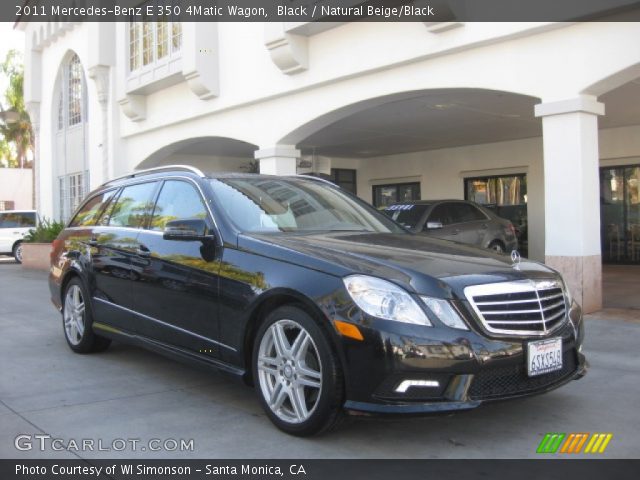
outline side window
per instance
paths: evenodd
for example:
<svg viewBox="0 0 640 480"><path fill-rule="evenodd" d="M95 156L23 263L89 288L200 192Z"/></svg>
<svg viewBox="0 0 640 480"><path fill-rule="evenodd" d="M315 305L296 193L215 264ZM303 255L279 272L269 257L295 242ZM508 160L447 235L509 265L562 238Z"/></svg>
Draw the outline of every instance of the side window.
<svg viewBox="0 0 640 480"><path fill-rule="evenodd" d="M476 208L471 205L464 203L455 203L450 205L452 212L452 217L453 223L460 223L476 221L481 220L486 220L486 217Z"/></svg>
<svg viewBox="0 0 640 480"><path fill-rule="evenodd" d="M79 210L73 219L70 225L71 227L96 225L99 215L112 199L117 190L112 190L95 196L89 199Z"/></svg>
<svg viewBox="0 0 640 480"><path fill-rule="evenodd" d="M157 182L149 182L125 187L115 203L108 219L100 223L111 226L135 228L140 228L144 225L148 214L151 209L151 205L153 200L152 196L157 186Z"/></svg>
<svg viewBox="0 0 640 480"><path fill-rule="evenodd" d="M27 227L31 228L36 226L36 216L35 212L25 212L21 214L21 223L22 227Z"/></svg>
<svg viewBox="0 0 640 480"><path fill-rule="evenodd" d="M443 203L436 206L433 210L429 216L428 221L433 222L441 222L444 226L452 223L450 204Z"/></svg>
<svg viewBox="0 0 640 480"><path fill-rule="evenodd" d="M153 230L163 231L168 221L180 219L205 219L207 216L207 211L203 202L201 196L194 186L187 182L176 180L169 180L165 182L159 195L154 210L150 228Z"/></svg>
<svg viewBox="0 0 640 480"><path fill-rule="evenodd" d="M19 214L13 213L6 213L1 216L0 222L0 228L21 228L21 220Z"/></svg>

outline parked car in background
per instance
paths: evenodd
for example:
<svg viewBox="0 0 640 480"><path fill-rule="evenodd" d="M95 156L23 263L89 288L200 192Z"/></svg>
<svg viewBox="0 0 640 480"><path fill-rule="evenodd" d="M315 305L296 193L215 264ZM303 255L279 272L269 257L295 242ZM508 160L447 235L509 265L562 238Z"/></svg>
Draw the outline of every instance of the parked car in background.
<svg viewBox="0 0 640 480"><path fill-rule="evenodd" d="M345 413L417 414L472 409L486 402L546 392L584 375L587 364L582 349L584 330L581 309L571 296L558 272L528 259L515 262L509 257L407 231L357 197L326 181L311 177L205 173L191 167L169 166L139 172L107 182L90 194L52 246L49 283L52 302L62 314L61 325L69 347L78 354L107 349L112 339L132 343L202 366L227 372L254 386L260 403L273 424L287 433L303 436L328 430Z"/></svg>
<svg viewBox="0 0 640 480"><path fill-rule="evenodd" d="M518 248L518 243L515 228L510 221L499 217L489 210L475 203L462 200L423 200L419 201L404 202L391 205L385 208L384 212L394 220L413 232L424 234L439 238L491 249L500 253L509 252Z"/></svg>
<svg viewBox="0 0 640 480"><path fill-rule="evenodd" d="M24 238L29 232L29 230L36 227L37 219L37 213L33 210L13 210L9 211L0 211L0 255L12 255L18 263L22 263L22 242Z"/></svg>

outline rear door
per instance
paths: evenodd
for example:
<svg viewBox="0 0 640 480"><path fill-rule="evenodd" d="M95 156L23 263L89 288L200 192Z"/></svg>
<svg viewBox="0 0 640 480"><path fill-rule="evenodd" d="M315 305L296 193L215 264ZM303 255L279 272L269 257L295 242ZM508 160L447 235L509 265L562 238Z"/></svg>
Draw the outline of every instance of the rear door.
<svg viewBox="0 0 640 480"><path fill-rule="evenodd" d="M94 306L98 318L122 330L136 332L136 321L134 313L133 291L144 281L148 260L143 260L138 256L137 239L140 229L148 219L154 196L160 183L156 180L124 187L102 216L97 225L93 229L90 240L92 247L92 265L95 279Z"/></svg>
<svg viewBox="0 0 640 480"><path fill-rule="evenodd" d="M220 263L215 246L201 241L165 240L162 233L169 220L204 219L210 231L214 226L201 193L193 182L187 179L166 179L162 186L156 202L150 224L138 237L139 261L147 262L142 281L137 284L134 292L135 310L141 314L139 320L139 332L143 335L196 352L212 356L218 356L219 327L218 322L218 288Z"/></svg>

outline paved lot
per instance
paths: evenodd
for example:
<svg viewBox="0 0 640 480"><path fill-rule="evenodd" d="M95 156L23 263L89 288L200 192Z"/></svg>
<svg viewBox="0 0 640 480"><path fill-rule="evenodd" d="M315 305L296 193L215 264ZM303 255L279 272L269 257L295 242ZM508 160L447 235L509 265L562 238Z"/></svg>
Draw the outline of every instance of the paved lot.
<svg viewBox="0 0 640 480"><path fill-rule="evenodd" d="M262 412L252 390L221 375L207 374L137 348L114 344L107 352L93 355L73 355L64 342L60 318L49 302L45 273L27 270L4 259L0 261L0 457L114 458L119 457L163 458L353 458L357 457L380 458L510 458L535 457L535 449L545 432L614 432L613 439L604 457L640 458L638 406L640 395L640 313L627 310L624 316L609 313L588 317L586 348L592 367L588 376L547 395L486 406L471 412L446 416L405 419L352 419L338 430L318 439L295 439L274 429ZM88 438L109 445L117 438L140 439L143 446L150 439L194 439L194 452L165 452L146 451L94 452L17 451L13 446L16 435L44 433L67 441Z"/></svg>

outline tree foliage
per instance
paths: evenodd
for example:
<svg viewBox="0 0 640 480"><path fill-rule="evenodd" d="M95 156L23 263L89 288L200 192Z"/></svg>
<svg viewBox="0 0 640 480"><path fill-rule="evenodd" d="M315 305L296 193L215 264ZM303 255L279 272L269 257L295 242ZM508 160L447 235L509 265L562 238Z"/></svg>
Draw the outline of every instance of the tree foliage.
<svg viewBox="0 0 640 480"><path fill-rule="evenodd" d="M6 77L8 84L1 103L5 111L10 110L18 113L19 117L17 122L13 123L0 122L0 156L9 167L27 166L28 159L33 153L33 132L29 116L25 108L23 91L24 79L24 71L22 55L16 50L9 50L0 68L1 74Z"/></svg>

